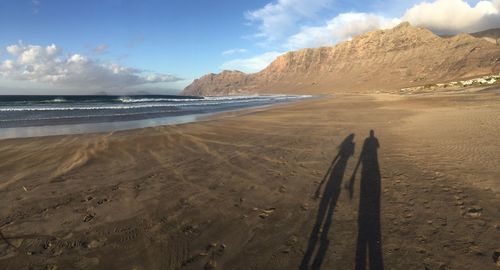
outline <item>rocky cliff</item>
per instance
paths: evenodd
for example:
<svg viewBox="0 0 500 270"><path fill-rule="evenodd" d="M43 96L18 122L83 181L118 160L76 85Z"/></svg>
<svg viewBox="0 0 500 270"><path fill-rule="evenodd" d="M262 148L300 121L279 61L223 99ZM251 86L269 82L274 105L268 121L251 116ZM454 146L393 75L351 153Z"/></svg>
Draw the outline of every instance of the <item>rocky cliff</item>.
<svg viewBox="0 0 500 270"><path fill-rule="evenodd" d="M196 95L215 95L265 93L321 93L344 92L371 92L395 89L412 86L460 79L487 74L500 72L500 46L468 34L461 34L447 38L439 37L427 29L414 27L405 22L389 30L379 30L363 34L335 46L300 50L286 53L278 57L267 67L258 73L248 74L237 71L225 71L219 74L209 74L198 79L184 89L183 94Z"/></svg>

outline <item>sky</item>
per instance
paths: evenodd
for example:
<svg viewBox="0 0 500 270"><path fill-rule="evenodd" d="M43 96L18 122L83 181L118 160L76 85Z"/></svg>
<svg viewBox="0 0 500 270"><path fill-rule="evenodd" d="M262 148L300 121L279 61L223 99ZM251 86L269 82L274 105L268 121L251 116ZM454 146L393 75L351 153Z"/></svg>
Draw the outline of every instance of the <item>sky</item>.
<svg viewBox="0 0 500 270"><path fill-rule="evenodd" d="M473 32L500 27L500 0L467 1L463 0L362 0L356 1L336 0L87 0L0 0L0 94L132 94L139 93L176 94L195 79L207 73L217 73L225 69L256 72L264 68L279 55L288 51L311 47L330 46L349 39L358 34L377 29L391 28L403 21L409 21L412 25L426 27L438 34L454 34L462 32Z"/></svg>

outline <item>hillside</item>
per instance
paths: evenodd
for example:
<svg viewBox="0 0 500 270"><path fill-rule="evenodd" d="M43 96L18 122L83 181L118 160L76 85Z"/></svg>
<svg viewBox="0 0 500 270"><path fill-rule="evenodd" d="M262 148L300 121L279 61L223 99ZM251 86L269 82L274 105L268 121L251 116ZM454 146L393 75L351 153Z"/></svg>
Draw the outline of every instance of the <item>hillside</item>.
<svg viewBox="0 0 500 270"><path fill-rule="evenodd" d="M484 39L488 41L497 45L500 45L500 28L494 28L496 29L491 29L475 33L470 34L475 37Z"/></svg>
<svg viewBox="0 0 500 270"><path fill-rule="evenodd" d="M500 72L500 46L468 34L461 34L447 38L440 37L426 29L412 26L407 23L403 23L390 30L378 30L366 33L332 47L312 48L289 52L276 58L270 65L260 72L248 74L237 71L225 71L219 74L209 74L198 79L184 89L183 94L190 95L217 95L263 93L321 93L344 92L373 92L460 79L487 74Z"/></svg>

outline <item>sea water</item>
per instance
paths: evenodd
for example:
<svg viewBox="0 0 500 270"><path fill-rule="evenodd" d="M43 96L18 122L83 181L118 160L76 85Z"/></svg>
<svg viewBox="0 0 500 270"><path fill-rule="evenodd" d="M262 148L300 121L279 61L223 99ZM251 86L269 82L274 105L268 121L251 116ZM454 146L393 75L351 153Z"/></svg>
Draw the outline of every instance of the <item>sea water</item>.
<svg viewBox="0 0 500 270"><path fill-rule="evenodd" d="M214 97L205 97L161 95L107 96L43 96L39 95L33 96L12 96L0 96L0 138L24 137L111 131L138 128L158 125L182 123L194 121L201 116L213 113L273 104L312 97L305 95L228 96Z"/></svg>

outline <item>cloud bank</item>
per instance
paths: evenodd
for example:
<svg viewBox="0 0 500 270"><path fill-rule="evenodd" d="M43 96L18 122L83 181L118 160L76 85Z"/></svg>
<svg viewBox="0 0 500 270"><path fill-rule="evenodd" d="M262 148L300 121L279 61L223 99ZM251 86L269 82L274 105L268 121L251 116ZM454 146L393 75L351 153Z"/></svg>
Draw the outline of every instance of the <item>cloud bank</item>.
<svg viewBox="0 0 500 270"><path fill-rule="evenodd" d="M19 81L27 81L51 84L72 88L78 88L107 90L120 89L145 84L167 82L174 82L182 80L176 76L168 74L152 73L147 73L139 69L124 67L117 64L109 63L102 63L79 54L73 54L63 55L62 50L54 44L44 47L37 45L24 45L21 41L17 44L7 46L6 51L11 58L0 62L0 76L10 80Z"/></svg>
<svg viewBox="0 0 500 270"><path fill-rule="evenodd" d="M409 22L414 25L425 27L437 33L446 34L455 34L461 32L475 32L493 28L500 27L500 0L484 1L480 1L474 6L469 5L466 1L460 0L439 0L432 2L423 2L414 6L406 11L402 19Z"/></svg>

